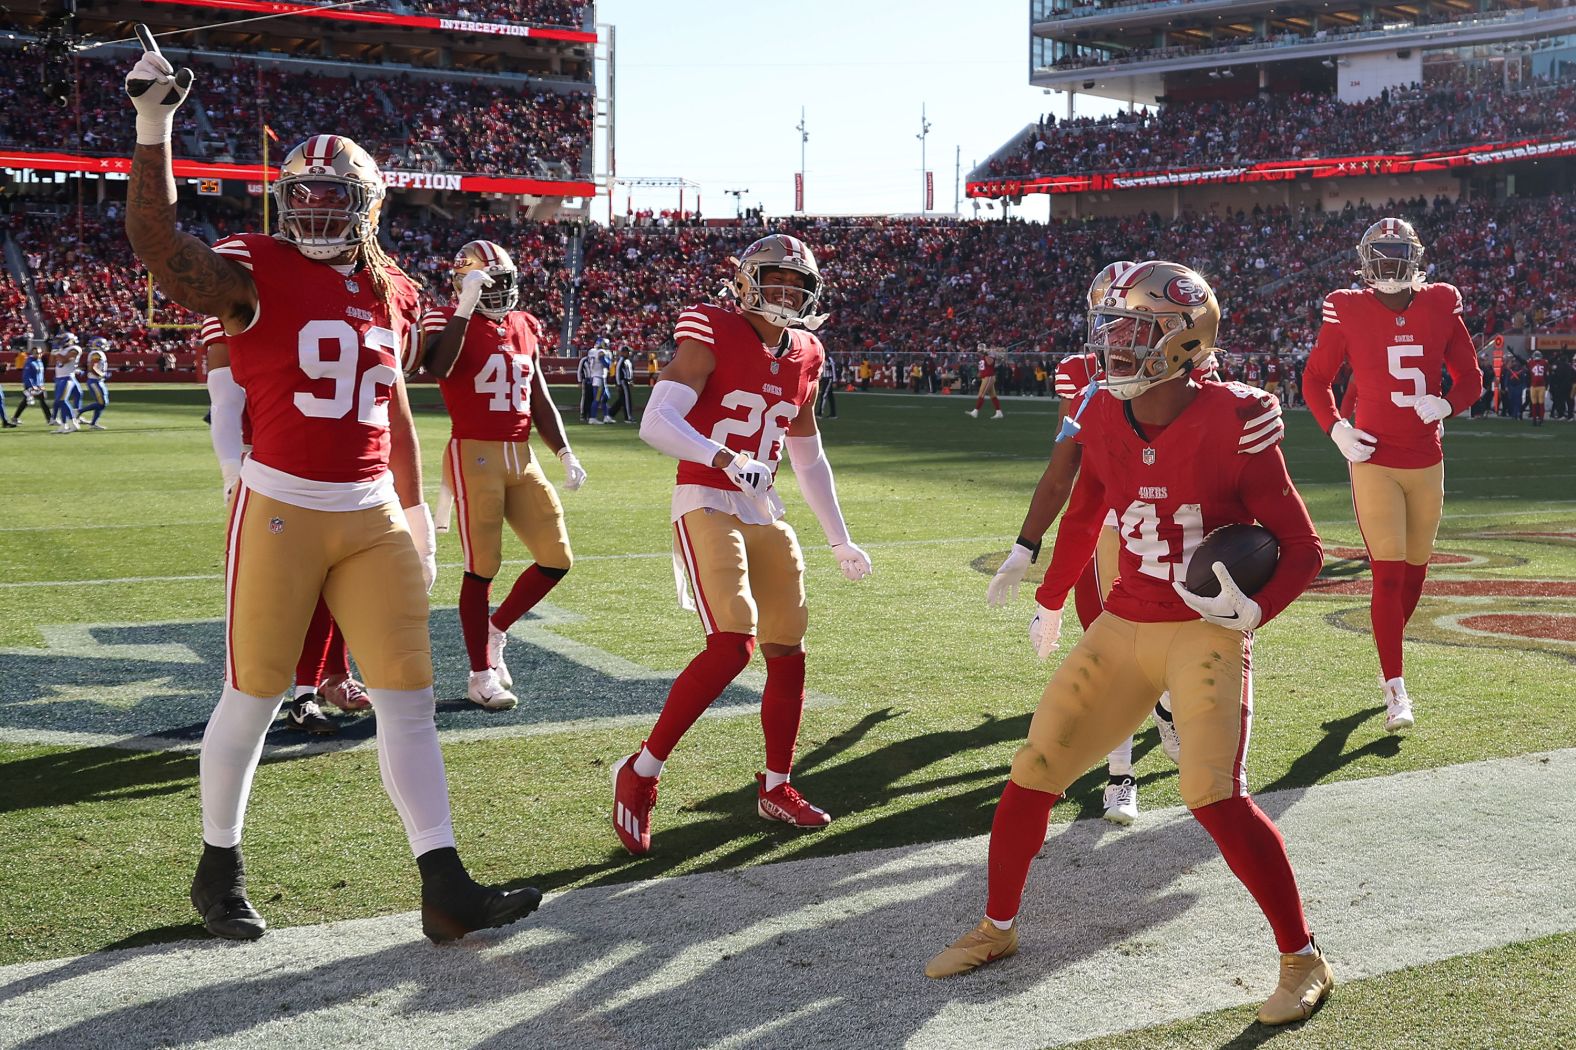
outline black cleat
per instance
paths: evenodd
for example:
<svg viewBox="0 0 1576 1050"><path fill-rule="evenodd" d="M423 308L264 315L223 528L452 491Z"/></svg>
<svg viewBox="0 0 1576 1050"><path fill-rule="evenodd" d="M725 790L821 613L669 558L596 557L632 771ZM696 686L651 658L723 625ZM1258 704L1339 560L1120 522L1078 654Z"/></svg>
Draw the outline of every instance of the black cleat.
<svg viewBox="0 0 1576 1050"><path fill-rule="evenodd" d="M421 917L423 933L436 945L460 939L470 932L506 926L531 914L540 904L541 892L532 886L510 891L476 883L464 869L455 850L450 847L430 851L417 859L423 880Z"/></svg>
<svg viewBox="0 0 1576 1050"><path fill-rule="evenodd" d="M206 844L192 884L190 897L206 929L217 937L239 940L256 940L264 934L267 923L246 898L244 864L238 847L221 848Z"/></svg>
<svg viewBox="0 0 1576 1050"><path fill-rule="evenodd" d="M289 707L287 718L290 725L313 735L324 736L336 735L339 727L323 713L318 702L318 693L311 693L292 700Z"/></svg>

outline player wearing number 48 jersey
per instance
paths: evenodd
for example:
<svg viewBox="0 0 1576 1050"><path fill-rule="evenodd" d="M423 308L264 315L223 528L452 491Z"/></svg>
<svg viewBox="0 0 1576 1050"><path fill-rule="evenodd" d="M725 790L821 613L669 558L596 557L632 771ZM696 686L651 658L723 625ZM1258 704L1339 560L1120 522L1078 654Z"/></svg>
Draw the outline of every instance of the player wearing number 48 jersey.
<svg viewBox="0 0 1576 1050"><path fill-rule="evenodd" d="M1038 595L1041 607L1058 611L1094 551L1106 509L1118 510L1121 545L1118 576L1103 611L1064 660L1044 691L993 818L984 921L929 961L925 973L936 978L962 974L1018 950L1016 918L1030 864L1044 847L1049 812L1071 783L1143 720L1162 689L1169 689L1181 738L1179 791L1267 917L1281 954L1280 985L1259 1011L1259 1021L1273 1025L1304 1019L1333 986L1333 974L1312 940L1283 840L1272 821L1248 797L1244 763L1253 710L1252 631L1278 614L1310 583L1320 568L1321 547L1278 448L1279 422L1265 419L1274 399L1250 388L1194 378L1212 353L1221 314L1213 292L1200 274L1172 262L1143 262L1120 274L1090 310L1090 346L1102 354L1105 378L1080 420L1080 485L1058 531L1055 551ZM1220 594L1208 598L1184 589L1189 559L1206 534L1220 525L1257 520L1278 536L1281 553L1275 574L1257 594L1245 596L1219 562Z"/></svg>
<svg viewBox="0 0 1576 1050"><path fill-rule="evenodd" d="M436 942L511 922L534 909L541 897L534 889L507 891L475 884L457 855L435 722L426 597L436 570L430 516L422 502L419 449L399 365L412 366L420 342L415 287L377 245L377 224L386 184L370 156L347 137L316 134L289 151L273 186L279 233L234 235L211 248L178 228L170 143L175 112L192 87L193 73L172 68L145 27L136 27L146 50L125 79L136 114L137 140L127 190L126 229L133 250L171 301L220 320L228 339L233 380L245 390L254 441L231 503L226 560L226 682L204 733L200 761L204 846L189 896L210 933L253 940L267 925L248 899L240 841L252 776L320 594L347 638L373 698L381 773L421 872L423 931Z"/></svg>
<svg viewBox="0 0 1576 1050"><path fill-rule="evenodd" d="M461 247L452 264L456 304L428 311L423 317L426 371L436 376L452 425L444 460L438 528L447 529L450 504L457 510L465 565L458 610L471 670L466 694L474 703L491 710L506 710L517 702L503 654L509 628L566 575L573 561L560 501L535 460L528 439L533 421L565 469L565 487L573 492L587 477L564 437L562 424L539 365L539 322L532 314L518 309L518 270L506 250L493 242L478 239ZM529 549L535 562L517 578L504 602L489 619L490 585L500 568L502 528L506 521Z"/></svg>
<svg viewBox="0 0 1576 1050"><path fill-rule="evenodd" d="M1422 264L1424 247L1409 222L1388 217L1370 226L1359 242L1360 277L1366 288L1334 291L1324 301L1321 330L1305 367L1303 392L1310 411L1349 461L1353 504L1372 569L1371 618L1388 731L1396 732L1414 725L1413 705L1404 683L1402 646L1405 628L1419 601L1442 513L1444 492L1442 433L1445 420L1469 409L1481 395L1482 379L1469 333L1463 323L1461 294L1453 285L1424 283ZM1357 396L1355 422L1342 418L1331 388L1343 362L1349 363ZM1442 369L1453 377L1449 398L1440 396Z"/></svg>
<svg viewBox="0 0 1576 1050"><path fill-rule="evenodd" d="M773 234L751 244L738 258L732 287L738 310L708 304L684 311L675 328L676 353L654 388L641 422L642 439L680 461L671 509L677 559L688 578L707 644L675 680L656 725L638 751L615 764L613 823L623 845L634 854L650 848L650 821L663 764L684 733L750 661L758 639L767 667L761 714L767 769L757 775L757 813L802 829L826 826L832 817L803 798L789 780L804 703L806 606L802 553L772 480L785 445L801 490L815 513L844 574L853 581L870 574L870 559L848 536L812 410L825 353L813 332L826 318L816 313L822 280L811 250L795 237Z"/></svg>

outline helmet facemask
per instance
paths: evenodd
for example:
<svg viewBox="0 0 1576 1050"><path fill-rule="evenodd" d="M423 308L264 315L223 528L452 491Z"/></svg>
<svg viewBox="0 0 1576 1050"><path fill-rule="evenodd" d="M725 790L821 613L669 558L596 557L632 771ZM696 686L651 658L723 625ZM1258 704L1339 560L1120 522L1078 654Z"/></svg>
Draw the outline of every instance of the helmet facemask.
<svg viewBox="0 0 1576 1050"><path fill-rule="evenodd" d="M1423 263L1424 247L1410 223L1396 218L1387 218L1374 223L1363 235L1358 244L1360 267L1358 274L1364 283L1376 291L1386 294L1397 294L1419 289L1424 282Z"/></svg>
<svg viewBox="0 0 1576 1050"><path fill-rule="evenodd" d="M369 184L361 180L326 174L286 175L273 185L280 234L310 259L332 260L375 236L373 216L383 194L373 192Z"/></svg>
<svg viewBox="0 0 1576 1050"><path fill-rule="evenodd" d="M1199 370L1208 361L1219 329L1219 307L1206 281L1195 272L1176 263L1153 262L1134 265L1105 288L1103 297L1088 310L1089 333L1085 349L1099 356L1104 375L1101 385L1119 400L1130 400L1158 385Z"/></svg>
<svg viewBox="0 0 1576 1050"><path fill-rule="evenodd" d="M512 268L500 268L487 268L486 273L494 283L483 288L478 301L477 310L493 321L501 320L516 307L519 298L518 271ZM460 279L456 277L456 291Z"/></svg>
<svg viewBox="0 0 1576 1050"><path fill-rule="evenodd" d="M828 315L815 313L825 288L812 252L798 238L777 234L767 236L749 246L740 258L732 260L738 267L731 286L740 309L759 315L778 328L801 327L814 332L828 319ZM793 271L803 278L803 287L776 277L782 271Z"/></svg>

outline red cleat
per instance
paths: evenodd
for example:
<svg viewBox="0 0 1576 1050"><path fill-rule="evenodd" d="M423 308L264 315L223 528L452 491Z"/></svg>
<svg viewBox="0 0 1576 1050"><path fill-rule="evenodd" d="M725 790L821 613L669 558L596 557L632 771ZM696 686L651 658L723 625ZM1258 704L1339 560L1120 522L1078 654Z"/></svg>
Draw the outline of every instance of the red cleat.
<svg viewBox="0 0 1576 1050"><path fill-rule="evenodd" d="M619 838L628 852L635 855L645 854L650 848L650 816L656 804L658 777L641 777L635 772L634 764L638 751L620 760L612 768L614 795L612 821Z"/></svg>
<svg viewBox="0 0 1576 1050"><path fill-rule="evenodd" d="M769 792L765 786L765 773L758 773L756 778L758 785L758 814L764 819L781 821L800 828L821 828L832 822L831 815L807 801L790 783L786 782Z"/></svg>

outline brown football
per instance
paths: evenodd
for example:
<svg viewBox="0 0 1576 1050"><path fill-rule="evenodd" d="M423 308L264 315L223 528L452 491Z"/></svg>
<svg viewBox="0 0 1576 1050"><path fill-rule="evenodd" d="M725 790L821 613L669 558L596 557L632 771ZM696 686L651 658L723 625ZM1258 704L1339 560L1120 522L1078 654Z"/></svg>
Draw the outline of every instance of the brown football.
<svg viewBox="0 0 1576 1050"><path fill-rule="evenodd" d="M1243 593L1251 597L1268 582L1277 566L1279 548L1277 538L1261 525L1231 524L1215 529L1204 538L1192 555L1186 577L1186 588L1201 596L1212 597L1220 593L1220 584L1211 567L1216 561L1223 563Z"/></svg>

